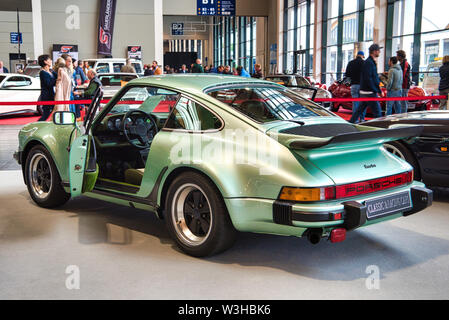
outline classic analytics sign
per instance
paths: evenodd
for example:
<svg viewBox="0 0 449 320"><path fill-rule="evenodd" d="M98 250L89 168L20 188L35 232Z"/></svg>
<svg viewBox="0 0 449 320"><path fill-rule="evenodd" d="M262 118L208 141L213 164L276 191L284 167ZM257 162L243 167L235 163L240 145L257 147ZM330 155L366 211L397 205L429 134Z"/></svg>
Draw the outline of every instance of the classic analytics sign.
<svg viewBox="0 0 449 320"><path fill-rule="evenodd" d="M203 15L224 16L235 16L235 0L197 0L197 15Z"/></svg>

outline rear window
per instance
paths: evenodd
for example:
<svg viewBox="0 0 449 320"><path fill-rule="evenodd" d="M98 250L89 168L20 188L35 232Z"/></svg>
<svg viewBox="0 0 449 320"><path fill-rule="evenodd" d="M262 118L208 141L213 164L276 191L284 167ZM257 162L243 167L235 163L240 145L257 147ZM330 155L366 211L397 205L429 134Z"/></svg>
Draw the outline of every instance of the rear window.
<svg viewBox="0 0 449 320"><path fill-rule="evenodd" d="M226 104L259 123L264 123L279 120L299 120L302 118L324 116L333 116L333 114L294 93L286 88L272 86L256 86L252 87L247 85L237 85L230 87L212 88L207 90L206 93L216 99Z"/></svg>

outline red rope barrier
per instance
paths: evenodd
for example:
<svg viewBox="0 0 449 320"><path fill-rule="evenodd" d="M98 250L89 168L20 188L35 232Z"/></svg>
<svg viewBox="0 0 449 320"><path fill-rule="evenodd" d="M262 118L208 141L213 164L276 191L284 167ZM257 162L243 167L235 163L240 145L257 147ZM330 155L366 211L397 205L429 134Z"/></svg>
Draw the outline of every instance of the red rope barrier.
<svg viewBox="0 0 449 320"><path fill-rule="evenodd" d="M405 97L392 97L384 98L380 97L358 98L317 98L313 101L318 102L344 102L367 101L416 101L427 100L442 99L446 99L449 97L445 95L440 95L436 96L427 96ZM68 101L36 101L12 102L8 102L0 101L0 106L5 105L46 105L79 104L90 104L92 100L70 100ZM119 101L118 104L139 104L143 103L143 101ZM107 99L108 100L101 100L100 103L107 103L111 100Z"/></svg>

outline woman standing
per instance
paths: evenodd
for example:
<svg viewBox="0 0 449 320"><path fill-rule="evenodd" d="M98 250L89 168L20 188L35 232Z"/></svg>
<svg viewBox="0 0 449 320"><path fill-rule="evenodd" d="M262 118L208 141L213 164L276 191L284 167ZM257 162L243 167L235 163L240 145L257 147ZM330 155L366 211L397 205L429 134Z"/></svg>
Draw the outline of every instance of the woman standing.
<svg viewBox="0 0 449 320"><path fill-rule="evenodd" d="M55 70L58 76L57 77L55 91L55 101L66 101L71 100L72 90L72 60L70 56L64 53L60 58L58 58L55 64ZM54 111L71 111L69 104L59 104L55 106Z"/></svg>
<svg viewBox="0 0 449 320"><path fill-rule="evenodd" d="M38 63L42 68L39 74L40 79L41 89L40 101L54 101L55 97L55 90L54 88L56 83L57 75L53 70L51 70L52 65L52 61L49 55L45 54L38 57ZM51 105L43 105L42 108L43 112L41 116L38 121L46 121L51 113L54 107Z"/></svg>

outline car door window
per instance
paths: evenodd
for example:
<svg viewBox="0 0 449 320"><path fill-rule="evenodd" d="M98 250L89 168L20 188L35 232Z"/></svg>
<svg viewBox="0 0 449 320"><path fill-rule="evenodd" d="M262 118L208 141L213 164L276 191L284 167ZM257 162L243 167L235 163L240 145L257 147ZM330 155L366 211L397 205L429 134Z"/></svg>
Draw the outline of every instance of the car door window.
<svg viewBox="0 0 449 320"><path fill-rule="evenodd" d="M137 74L142 73L142 68L140 63L132 63L132 64L136 71Z"/></svg>
<svg viewBox="0 0 449 320"><path fill-rule="evenodd" d="M29 86L31 83L32 82L28 79L24 77L16 76L14 76L7 79L4 85L4 87L20 87Z"/></svg>
<svg viewBox="0 0 449 320"><path fill-rule="evenodd" d="M178 129L192 131L197 131L216 130L222 128L222 122L216 115L209 110L195 102L185 97L181 97L169 117L164 128L167 129Z"/></svg>
<svg viewBox="0 0 449 320"><path fill-rule="evenodd" d="M97 69L97 73L108 73L110 72L109 65L108 63L98 63L96 69Z"/></svg>

